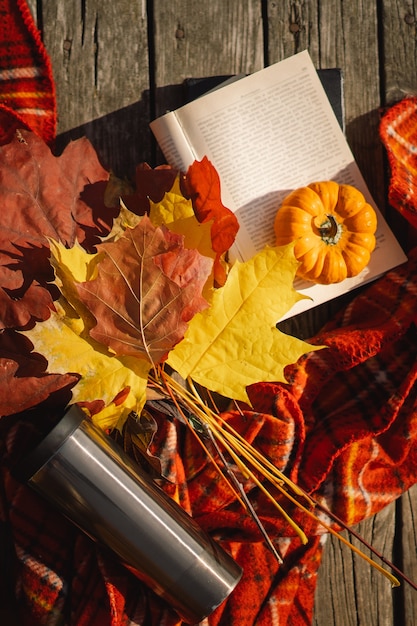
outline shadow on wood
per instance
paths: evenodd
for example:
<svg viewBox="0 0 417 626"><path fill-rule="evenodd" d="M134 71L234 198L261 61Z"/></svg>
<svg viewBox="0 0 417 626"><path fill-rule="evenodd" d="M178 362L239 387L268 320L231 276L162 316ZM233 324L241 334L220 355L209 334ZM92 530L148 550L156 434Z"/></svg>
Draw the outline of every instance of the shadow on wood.
<svg viewBox="0 0 417 626"><path fill-rule="evenodd" d="M91 121L58 135L55 144L55 152L59 155L70 141L83 137L87 137L94 147L102 164L106 169L111 170L119 177L133 178L136 165L144 161L150 162L152 155L152 139L149 127L149 92L143 92L142 99L128 106Z"/></svg>
<svg viewBox="0 0 417 626"><path fill-rule="evenodd" d="M132 179L137 165L142 162L146 162L153 166L166 162L157 146L149 127L151 120L169 110L177 108L185 103L187 96L185 84L177 84L158 88L153 95L148 89L142 93L142 98L132 104L90 121L58 135L55 144L55 153L60 154L67 144L71 141L85 136L90 140L96 151L103 166L107 169L112 171L119 177ZM160 103L156 114L155 111L155 102Z"/></svg>

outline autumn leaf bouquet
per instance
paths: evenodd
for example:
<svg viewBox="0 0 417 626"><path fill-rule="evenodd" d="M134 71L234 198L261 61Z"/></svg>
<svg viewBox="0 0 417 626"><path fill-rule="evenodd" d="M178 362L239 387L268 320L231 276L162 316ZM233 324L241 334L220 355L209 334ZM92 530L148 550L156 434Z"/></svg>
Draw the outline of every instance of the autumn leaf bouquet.
<svg viewBox="0 0 417 626"><path fill-rule="evenodd" d="M266 249L247 262L228 266L227 253L239 228L235 216L222 204L218 174L207 159L193 164L185 174L168 167L152 169L145 164L137 167L135 184L117 179L102 167L91 144L86 138L70 143L59 157L54 156L44 142L30 131L18 130L0 149L1 238L2 310L1 354L2 378L1 416L20 415L62 390L67 390L66 404L78 403L93 422L107 432L122 432L127 423L132 424L136 444L147 454L149 423L154 432L155 426L146 406L154 401L198 432L214 432L216 440L240 464L239 458L253 455L222 423L213 395L248 404L247 386L257 382L284 380L284 367L314 346L276 330L276 321L301 297L292 286L297 265L292 245Z"/></svg>
<svg viewBox="0 0 417 626"><path fill-rule="evenodd" d="M1 306L0 358L2 382L0 401L1 422L22 418L29 425L33 409L49 403L58 419L69 405L77 403L98 427L122 440L154 472L165 474L149 448L159 423L154 418L179 421L199 441L201 453L256 525L278 563L283 560L247 496L243 481L256 488L304 544L309 541L303 529L286 510L285 501L305 519L309 519L346 542L326 519L314 513L318 505L240 432L218 407L227 406L243 416L250 403L249 387L260 383L285 381L284 369L305 353L320 348L277 330L277 322L302 296L292 288L297 266L293 243L278 247L266 247L247 262L229 264L227 255L239 228L235 216L222 204L218 174L207 159L194 163L185 174L166 166L154 169L144 164L138 166L134 183L118 179L103 168L87 138L71 142L60 156L54 156L44 142L30 131L16 130L0 148L1 246L0 250ZM396 579L372 561L396 585Z"/></svg>
<svg viewBox="0 0 417 626"><path fill-rule="evenodd" d="M248 402L246 387L257 381L282 380L285 366L313 347L277 330L276 321L300 298L291 285L297 265L290 247L268 248L246 263L237 263L229 269L225 258L238 228L235 216L221 203L219 177L208 159L193 164L185 175L167 167L154 170L145 165L137 167L136 187L115 179L101 167L93 148L85 138L70 144L60 157L53 156L45 144L30 132L18 131L11 142L1 147L2 239L2 328L19 330L48 362L48 374L76 376L71 402L81 403L103 429L121 429L129 413L141 414L150 390L166 394L167 377L175 371L183 378L229 398ZM9 387L16 386L16 368L10 359L5 370Z"/></svg>

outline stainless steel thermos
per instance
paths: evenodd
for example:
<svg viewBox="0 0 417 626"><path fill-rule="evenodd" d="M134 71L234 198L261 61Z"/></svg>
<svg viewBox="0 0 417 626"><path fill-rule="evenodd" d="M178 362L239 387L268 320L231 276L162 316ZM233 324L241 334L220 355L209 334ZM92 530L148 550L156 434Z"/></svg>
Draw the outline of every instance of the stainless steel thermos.
<svg viewBox="0 0 417 626"><path fill-rule="evenodd" d="M64 514L93 539L111 549L129 570L169 603L186 623L195 624L211 613L231 592L240 579L241 570L234 560L196 524L194 520L145 474L115 442L87 420L79 407L73 404L60 421L26 457L19 471L20 477Z"/></svg>

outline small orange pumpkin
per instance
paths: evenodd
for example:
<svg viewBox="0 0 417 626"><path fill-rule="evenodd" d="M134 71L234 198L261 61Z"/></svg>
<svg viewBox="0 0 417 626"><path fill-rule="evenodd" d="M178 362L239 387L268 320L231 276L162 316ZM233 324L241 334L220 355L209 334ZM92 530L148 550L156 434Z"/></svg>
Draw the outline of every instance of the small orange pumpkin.
<svg viewBox="0 0 417 626"><path fill-rule="evenodd" d="M297 274L307 280L323 284L336 283L360 273L369 262L370 256L376 245L375 233L377 224L376 213L360 191L350 185L337 183L333 181L315 182L295 190L284 199L276 215L274 226L277 246L295 242L294 253L300 263Z"/></svg>

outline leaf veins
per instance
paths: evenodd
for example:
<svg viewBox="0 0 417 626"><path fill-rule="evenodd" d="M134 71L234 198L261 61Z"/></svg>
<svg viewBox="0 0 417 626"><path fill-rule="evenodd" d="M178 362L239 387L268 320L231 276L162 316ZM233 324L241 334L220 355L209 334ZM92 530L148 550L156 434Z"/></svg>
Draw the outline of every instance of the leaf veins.
<svg viewBox="0 0 417 626"><path fill-rule="evenodd" d="M97 278L76 285L80 299L94 316L97 323L89 333L94 339L107 346L118 355L127 355L146 358L154 365L164 360L171 349L183 338L188 323L196 313L206 308L207 303L201 294L212 267L212 261L193 250L183 248L183 238L163 228L155 228L145 215L135 228L129 229L116 241L105 242L97 246L98 252L102 254Z"/></svg>

